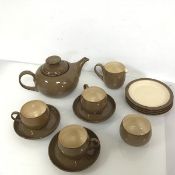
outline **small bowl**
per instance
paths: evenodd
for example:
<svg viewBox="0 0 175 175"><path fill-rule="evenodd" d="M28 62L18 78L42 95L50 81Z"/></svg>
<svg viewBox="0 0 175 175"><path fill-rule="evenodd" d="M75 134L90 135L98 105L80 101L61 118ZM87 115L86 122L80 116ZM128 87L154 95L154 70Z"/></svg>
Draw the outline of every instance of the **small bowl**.
<svg viewBox="0 0 175 175"><path fill-rule="evenodd" d="M125 116L122 121L120 127L120 135L123 140L128 144L134 146L139 146L144 145L149 142L150 139L152 134L151 124L150 121L141 115L137 114L128 114L130 115Z"/></svg>

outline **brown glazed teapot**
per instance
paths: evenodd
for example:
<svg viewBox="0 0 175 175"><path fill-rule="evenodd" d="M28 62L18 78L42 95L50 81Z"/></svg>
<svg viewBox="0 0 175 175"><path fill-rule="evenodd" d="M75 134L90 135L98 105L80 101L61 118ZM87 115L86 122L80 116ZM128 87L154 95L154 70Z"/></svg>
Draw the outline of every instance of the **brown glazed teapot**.
<svg viewBox="0 0 175 175"><path fill-rule="evenodd" d="M78 82L82 67L89 59L85 57L80 60L79 61L74 63L70 63L64 60L63 60L58 56L51 56L46 59L46 60L45 64L41 65L38 69L35 74L33 72L29 71L24 71L20 73L19 78L19 82L22 87L26 89L35 91L39 91L48 96L57 97L65 96L66 95L70 93L76 86ZM23 84L21 80L21 78L25 75L29 75L33 76L34 86L28 86Z"/></svg>

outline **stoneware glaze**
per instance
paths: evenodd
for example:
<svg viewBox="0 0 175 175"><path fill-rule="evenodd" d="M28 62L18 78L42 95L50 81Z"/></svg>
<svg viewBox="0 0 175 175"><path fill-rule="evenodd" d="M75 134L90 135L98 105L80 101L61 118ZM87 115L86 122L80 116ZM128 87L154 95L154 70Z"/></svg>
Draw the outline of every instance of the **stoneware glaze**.
<svg viewBox="0 0 175 175"><path fill-rule="evenodd" d="M21 122L19 122L20 118L20 117L18 114L16 117L17 120L14 121L14 129L17 134L21 137L25 138L26 139L33 139L31 140L39 139L43 138L49 135L56 129L59 124L60 120L60 114L59 112L54 106L50 105L47 104L48 107L50 112L49 115L49 120L45 126L40 129L31 129L27 127Z"/></svg>
<svg viewBox="0 0 175 175"><path fill-rule="evenodd" d="M107 87L111 88L112 89L117 89L121 87L124 83L127 70L123 64L119 62L115 62L117 61L113 62L109 62L104 65L100 64L96 64L94 68L94 70L98 77L103 80ZM97 67L100 67L102 71L101 70L101 74L97 69Z"/></svg>
<svg viewBox="0 0 175 175"><path fill-rule="evenodd" d="M137 79L133 81L132 81L126 86L125 93L126 100L129 105L134 109L140 112L147 114L155 115L162 114L170 110L173 105L173 100L174 96L172 91L171 90L167 85L160 81L154 79L148 78L140 78L142 79Z"/></svg>
<svg viewBox="0 0 175 175"><path fill-rule="evenodd" d="M100 153L100 142L96 134L92 131L86 128L85 128L87 132L89 139L93 139L98 140L98 144L95 145L87 148L83 155L77 158L78 157L73 157L67 156L59 149L58 142L58 137L60 132L55 135L52 139L49 145L48 151L50 159L55 166L64 171L73 172L81 171L88 168L90 166L96 161Z"/></svg>
<svg viewBox="0 0 175 175"><path fill-rule="evenodd" d="M104 109L99 113L89 113L82 108L82 105L80 101L81 97L82 96L78 96L75 100L73 104L73 110L76 116L82 120L83 120L87 122L94 123L99 123L105 121L111 117L115 111L116 109L116 104L114 100L111 96L107 95L107 103Z"/></svg>
<svg viewBox="0 0 175 175"><path fill-rule="evenodd" d="M97 147L99 146L99 140L95 138L90 138L86 129L83 127L79 125L73 124L74 125L69 125L65 127L59 132L58 137L58 147L62 152L65 155L72 158L79 158L83 156L89 149L93 149L94 146Z"/></svg>
<svg viewBox="0 0 175 175"><path fill-rule="evenodd" d="M152 133L151 124L148 119L147 119L141 115L137 114L130 114L125 117L124 118L121 123L120 128L120 134L122 139L128 144L134 146L138 146L145 145L150 140Z"/></svg>
<svg viewBox="0 0 175 175"><path fill-rule="evenodd" d="M40 129L46 125L49 119L49 114L50 112L48 106L43 101L37 100L33 100L24 104L21 108L20 112L14 111L13 113L12 111L11 117L12 119L18 122L22 122L23 124L24 125L30 129ZM21 118L17 119L14 117L15 115L20 117Z"/></svg>
<svg viewBox="0 0 175 175"><path fill-rule="evenodd" d="M89 87L86 83L84 86L84 90L81 95L81 99L80 99L82 107L86 112L93 114L101 113L107 104L107 95L105 91L101 88L96 86L93 86Z"/></svg>
<svg viewBox="0 0 175 175"><path fill-rule="evenodd" d="M33 72L29 71L24 71L20 73L19 78L19 82L22 87L26 89L35 91L39 91L47 96L58 97L64 96L72 92L77 85L81 71L82 68L85 62L87 62L89 59L85 57L83 58L79 61L74 63L70 63L61 59L59 56L51 56L46 59L46 60L45 64L41 65L38 69L35 74ZM28 86L23 84L21 80L24 75L29 75L33 76L34 86Z"/></svg>
<svg viewBox="0 0 175 175"><path fill-rule="evenodd" d="M95 86L93 86L89 87L86 83L84 86L84 90L81 95L76 98L73 104L73 110L77 117L78 117L83 120L94 123L98 123L106 120L111 117L113 113L114 113L116 108L116 104L113 98L107 94L106 93L102 88Z"/></svg>

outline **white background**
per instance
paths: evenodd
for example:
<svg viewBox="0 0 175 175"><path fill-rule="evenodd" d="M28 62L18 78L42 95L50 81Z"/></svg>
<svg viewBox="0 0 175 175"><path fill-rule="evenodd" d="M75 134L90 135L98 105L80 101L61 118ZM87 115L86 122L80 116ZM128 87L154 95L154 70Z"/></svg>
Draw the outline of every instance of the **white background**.
<svg viewBox="0 0 175 175"><path fill-rule="evenodd" d="M42 64L47 57L54 54L59 55L64 59L71 61L75 61L84 56L89 57L91 61L84 66L84 70L93 70L93 66L98 62L104 63L110 60L118 60L124 63L129 70L128 74L133 73L138 75L156 78L167 81L175 82L175 65L174 61L175 57L175 0L68 0L0 0L0 59ZM0 61L1 80L2 84L1 89L1 97L4 101L0 100L1 110L1 116L5 119L1 123L1 145L0 174L24 174L23 169L27 175L35 172L37 174L48 174L46 170L48 166L51 174L58 174L58 168L54 169L52 164L48 159L46 151L49 141L53 135L40 142L31 142L25 141L13 133L12 122L8 117L13 110L18 110L25 101L35 98L39 98L56 105L63 115L68 117L73 115L70 104L69 111L65 108L63 103L56 100L47 98L21 89L18 83L18 75L20 71L27 69L35 71L38 66L33 67L25 64L3 64ZM120 149L114 148L114 146L121 146L119 141L117 145L114 139L110 145L117 151L113 153L119 154L118 165L125 165L119 160L126 160L130 166L122 168L119 172L134 174L155 174L162 175L166 174L165 160L166 154L165 149L165 136L163 119L158 120L161 123L154 122L158 118L150 118L153 122L156 133L153 137L151 144L155 145L150 153L152 157L148 154L144 154L141 161L138 153L134 160L139 162L139 171L133 160L135 152L140 152L148 147L137 149L134 152L130 151L124 156L120 153ZM117 116L105 124L100 126L100 131L95 125L88 125L88 127L96 131L99 136L103 127L110 123L115 127L112 121L118 120L117 126L120 121L116 118L125 114L121 111L117 112ZM102 154L98 162L91 169L84 172L96 173L107 154ZM108 127L104 137L100 137L106 151L108 147L105 139L109 140L110 127ZM86 79L82 77L78 88L72 98L71 104L75 97L81 90L82 85ZM110 158L113 154L107 157L106 165L116 168L115 162ZM75 120L79 121L75 117L71 120L63 120L58 129ZM171 174L174 175L174 170L171 159L168 159L168 169L172 170ZM167 123L169 128L173 129L174 125L172 121L173 115L171 115ZM93 78L91 83L95 82L103 87L103 83L92 74ZM14 87L8 94L4 93L8 87ZM172 137L173 138L174 129L166 133ZM124 144L121 150L127 151L125 148L133 149ZM169 144L167 148L174 150L173 144ZM111 93L115 96L114 92L107 89ZM102 173L109 173L108 169ZM69 97L65 102L71 101ZM44 161L43 166L39 163ZM10 159L7 155L13 156ZM171 155L171 150L170 152L166 155ZM33 155L37 156L33 160ZM117 173L117 169L112 172ZM128 159L124 159L126 155ZM11 99L12 95L15 98ZM87 124L82 122L86 126Z"/></svg>
<svg viewBox="0 0 175 175"><path fill-rule="evenodd" d="M59 55L68 60L77 60L81 57L85 56L92 59L86 68L91 71L95 63L100 62L104 63L113 59L121 61L130 67L146 74L147 76L163 80L175 82L175 63L173 62L175 57L175 0L90 0L86 1L80 0L0 0L0 59L37 63L42 64L46 57L55 54Z"/></svg>

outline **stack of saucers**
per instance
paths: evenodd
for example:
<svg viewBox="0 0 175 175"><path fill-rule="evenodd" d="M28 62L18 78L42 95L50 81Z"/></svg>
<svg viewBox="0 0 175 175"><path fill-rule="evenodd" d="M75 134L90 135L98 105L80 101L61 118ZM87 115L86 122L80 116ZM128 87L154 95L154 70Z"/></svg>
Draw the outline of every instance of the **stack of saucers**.
<svg viewBox="0 0 175 175"><path fill-rule="evenodd" d="M172 90L165 84L162 82L154 79L146 78L140 78L142 79L137 79L133 81L132 81L126 86L125 93L126 100L129 105L135 110L145 114L156 115L162 114L167 112L172 108L173 104L173 98L174 98Z"/></svg>

